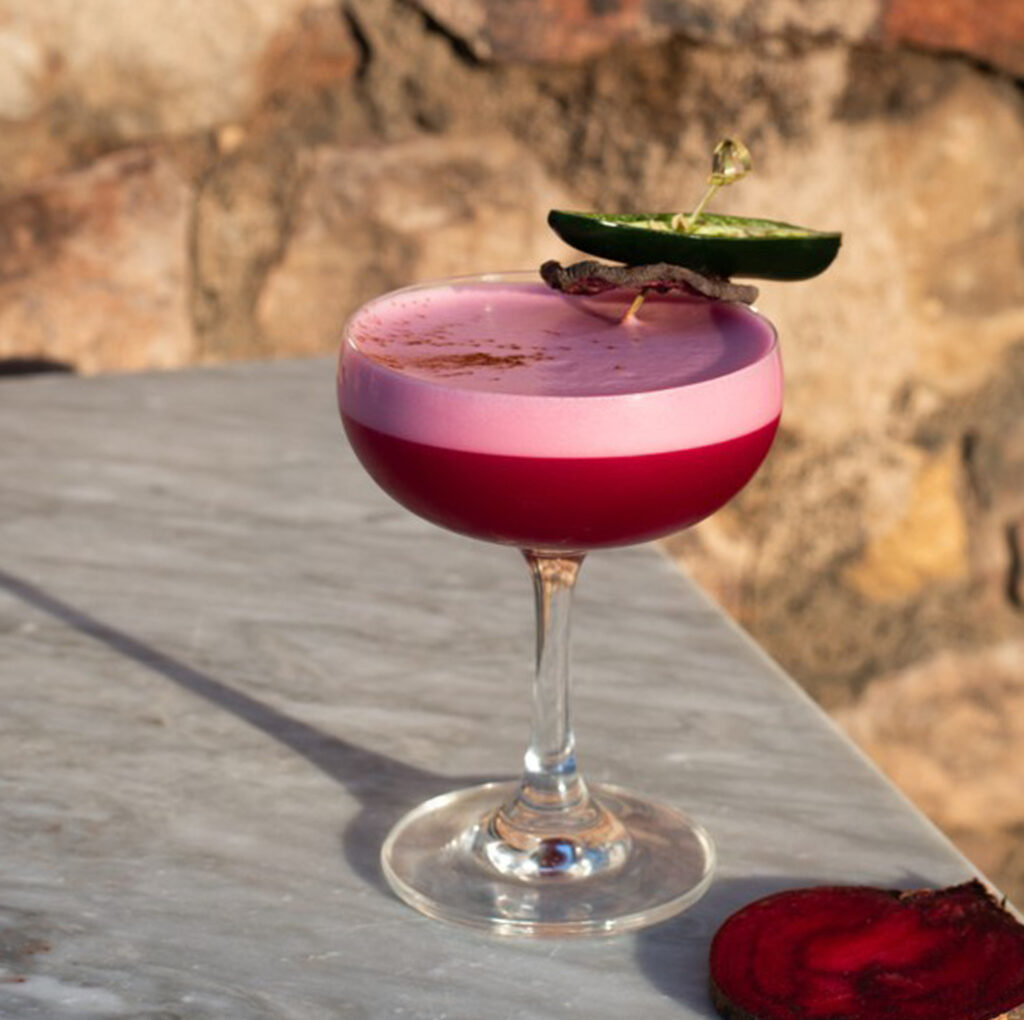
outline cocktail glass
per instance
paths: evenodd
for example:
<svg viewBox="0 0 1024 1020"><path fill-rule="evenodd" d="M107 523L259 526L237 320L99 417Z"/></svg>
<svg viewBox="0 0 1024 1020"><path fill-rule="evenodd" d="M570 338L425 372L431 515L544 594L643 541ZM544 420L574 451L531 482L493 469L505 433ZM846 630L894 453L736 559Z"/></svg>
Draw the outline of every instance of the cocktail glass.
<svg viewBox="0 0 1024 1020"><path fill-rule="evenodd" d="M781 409L782 375L776 335L768 321L744 306L685 296L652 295L637 315L625 315L633 295L617 291L586 299L552 292L531 274L492 274L422 284L384 295L361 307L346 324L338 374L339 407L350 442L368 472L384 490L409 509L436 524L472 537L520 548L532 574L536 596L537 652L531 735L521 780L455 791L422 804L397 823L382 847L383 872L397 895L427 915L508 935L557 935L624 932L663 920L699 899L711 880L715 850L705 830L681 811L611 785L589 785L578 770L569 710L569 613L572 590L587 551L647 541L686 527L724 505L752 477L771 445Z"/></svg>

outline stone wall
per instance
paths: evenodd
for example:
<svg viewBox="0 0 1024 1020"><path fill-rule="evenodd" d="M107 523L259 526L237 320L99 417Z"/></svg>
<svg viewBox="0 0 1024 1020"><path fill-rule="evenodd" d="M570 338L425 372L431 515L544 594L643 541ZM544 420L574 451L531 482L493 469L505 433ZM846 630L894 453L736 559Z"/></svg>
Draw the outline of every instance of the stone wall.
<svg viewBox="0 0 1024 1020"><path fill-rule="evenodd" d="M787 371L787 407L779 441L764 471L733 506L669 544L671 550L981 864L1024 901L1024 766L1012 752L1024 732L1024 191L1024 8L1015 0L595 0L570 4L547 0L238 0L56 0L36 5L0 0L0 364L42 358L91 372L331 351L343 316L368 295L423 277L490 268L527 268L566 254L543 223L548 208L677 209L699 195L711 147L726 133L746 140L757 171L714 206L845 231L844 250L828 275L801 285L764 285L760 307L780 325Z"/></svg>

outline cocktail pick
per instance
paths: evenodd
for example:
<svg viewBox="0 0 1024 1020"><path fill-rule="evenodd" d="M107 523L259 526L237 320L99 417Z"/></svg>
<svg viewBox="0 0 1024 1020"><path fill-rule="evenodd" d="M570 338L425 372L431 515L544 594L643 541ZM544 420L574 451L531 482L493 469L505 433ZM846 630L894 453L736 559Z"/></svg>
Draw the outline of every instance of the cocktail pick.
<svg viewBox="0 0 1024 1020"><path fill-rule="evenodd" d="M692 214L677 213L672 222L672 228L687 233L694 227L711 199L722 187L733 184L745 177L752 169L752 159L749 151L739 139L725 138L718 143L713 152L712 159L712 171L708 179L707 189Z"/></svg>
<svg viewBox="0 0 1024 1020"><path fill-rule="evenodd" d="M724 138L716 146L712 155L712 169L705 192L692 214L678 213L672 218L671 225L672 229L687 233L695 226L709 202L722 187L735 183L747 175L752 169L752 160L749 151L739 139ZM646 297L646 291L641 290L634 299L620 321L624 324L635 317Z"/></svg>

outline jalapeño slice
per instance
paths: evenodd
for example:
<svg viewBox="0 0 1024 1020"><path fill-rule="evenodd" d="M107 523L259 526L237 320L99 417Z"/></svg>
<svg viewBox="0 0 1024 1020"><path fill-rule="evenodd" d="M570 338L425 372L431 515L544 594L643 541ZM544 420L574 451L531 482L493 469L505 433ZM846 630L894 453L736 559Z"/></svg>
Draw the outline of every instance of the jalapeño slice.
<svg viewBox="0 0 1024 1020"><path fill-rule="evenodd" d="M680 219L674 214L604 214L551 210L547 222L566 243L583 252L635 266L663 262L684 267L712 276L730 278L734 276L781 280L801 280L823 273L834 259L841 243L841 233L823 232L771 220L704 213L687 233L672 225Z"/></svg>

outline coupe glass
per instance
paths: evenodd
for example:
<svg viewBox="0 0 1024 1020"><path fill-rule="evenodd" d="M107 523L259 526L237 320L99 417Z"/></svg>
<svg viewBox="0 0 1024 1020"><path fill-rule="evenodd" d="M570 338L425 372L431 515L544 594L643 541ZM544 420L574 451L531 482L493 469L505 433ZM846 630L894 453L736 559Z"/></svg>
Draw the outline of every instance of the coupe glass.
<svg viewBox="0 0 1024 1020"><path fill-rule="evenodd" d="M633 295L618 291L591 298L567 297L549 290L530 273L455 278L418 285L378 297L358 310L345 325L338 375L339 407L350 442L367 471L393 498L429 521L471 537L520 548L532 575L536 601L537 645L531 734L521 780L466 788L431 800L408 813L392 830L382 849L383 872L397 895L427 915L505 935L615 934L661 921L696 901L711 882L714 846L704 829L680 810L611 785L587 784L577 766L569 708L569 620L572 591L584 556L589 550L646 541L686 527L722 506L750 479L769 449L781 409L781 366L775 332L767 321L746 307L691 297L652 295L636 315L627 314Z"/></svg>

